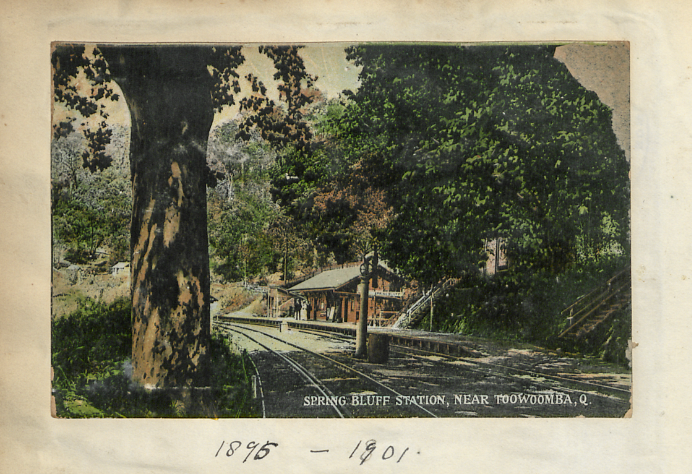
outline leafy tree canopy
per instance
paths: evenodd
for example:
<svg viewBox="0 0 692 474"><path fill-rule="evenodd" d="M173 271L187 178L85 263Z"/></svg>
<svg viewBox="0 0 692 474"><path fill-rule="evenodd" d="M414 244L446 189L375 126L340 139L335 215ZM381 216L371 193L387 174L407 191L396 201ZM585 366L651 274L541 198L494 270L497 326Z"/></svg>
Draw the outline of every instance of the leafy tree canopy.
<svg viewBox="0 0 692 474"><path fill-rule="evenodd" d="M349 100L343 113L332 120L332 130L352 162L363 160L378 163L368 170L370 182L387 192L387 202L393 206L394 216L380 239L383 245L383 255L394 265L422 281L436 281L441 277L458 276L477 268L485 258L483 239L506 237L507 251L514 267L559 272L584 255L600 255L609 250L626 251L628 222L628 165L611 129L611 111L572 77L564 65L553 58L553 48L517 46L479 47L363 45L347 49L349 59L362 68L359 90L348 94Z"/></svg>

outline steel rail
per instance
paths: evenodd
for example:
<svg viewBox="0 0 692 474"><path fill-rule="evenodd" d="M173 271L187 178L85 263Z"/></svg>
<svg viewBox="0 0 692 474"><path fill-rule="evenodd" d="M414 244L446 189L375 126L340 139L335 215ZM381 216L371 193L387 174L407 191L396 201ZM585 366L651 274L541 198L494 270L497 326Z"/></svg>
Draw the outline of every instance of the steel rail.
<svg viewBox="0 0 692 474"><path fill-rule="evenodd" d="M404 397L404 395L399 393L395 390L385 385L374 378L360 371L338 361L322 354L318 353L281 339L275 336L253 329L240 326L241 328L262 334L303 351L326 360L349 371L353 372L399 397ZM437 416L413 400L412 404L432 417L437 418ZM237 324L227 323L226 324L238 327Z"/></svg>
<svg viewBox="0 0 692 474"><path fill-rule="evenodd" d="M525 375L550 379L555 381L588 387L594 389L598 389L625 394L631 394L630 390L591 382L587 382L570 378L545 373L523 368L478 361L472 358L467 358L429 351L396 344L391 345L399 348L398 353L419 353L436 356L469 363L484 367L495 369L500 369L519 372ZM313 329L309 330L296 328L297 330L310 333L318 333L327 337L342 341L348 338L352 336L341 335L341 337L336 337L329 331L321 331L317 329ZM505 374L496 374L506 377L518 377ZM542 384L549 387L550 385Z"/></svg>
<svg viewBox="0 0 692 474"><path fill-rule="evenodd" d="M256 365L252 359L253 358L249 358L249 359L253 366L257 379L260 395L262 410L262 418L266 418L266 413L263 388L260 375Z"/></svg>
<svg viewBox="0 0 692 474"><path fill-rule="evenodd" d="M333 399L334 395L320 380L300 364L289 357L274 350L268 346L258 341L254 338L237 329L227 327L221 326L228 331L232 331L242 335L252 341L274 354L285 361L290 366L310 384L329 400ZM329 404L341 418L345 418L343 412L334 404ZM259 331L254 331L269 337L273 337ZM292 345L284 341L278 340L282 343ZM250 329L248 328L241 328L242 329Z"/></svg>

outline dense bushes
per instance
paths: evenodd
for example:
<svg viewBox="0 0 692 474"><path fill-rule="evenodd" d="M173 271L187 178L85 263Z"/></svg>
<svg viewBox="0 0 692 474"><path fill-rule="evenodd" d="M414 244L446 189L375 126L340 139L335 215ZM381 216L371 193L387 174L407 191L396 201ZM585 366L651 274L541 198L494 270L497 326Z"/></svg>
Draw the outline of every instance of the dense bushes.
<svg viewBox="0 0 692 474"><path fill-rule="evenodd" d="M165 417L184 416L188 413L174 394L163 390L146 390L131 380L131 368L130 357L132 342L130 317L131 305L128 300L122 299L108 304L86 299L80 301L80 308L68 316L52 321L52 366L54 370L53 388L58 416L69 417ZM256 411L251 396L247 354L238 355L231 351L229 341L214 333L211 346L213 361L212 383L210 392L210 412L223 417L255 416Z"/></svg>
<svg viewBox="0 0 692 474"><path fill-rule="evenodd" d="M566 343L556 338L566 321L559 313L578 298L604 282L627 264L624 258L612 258L573 268L556 277L545 272L513 274L512 271L502 272L492 278L480 279L460 285L435 302L432 328L439 331L452 332L533 343L555 348ZM629 311L624 311L616 319L619 329L608 329L613 348L615 340L622 340L631 319ZM604 355L605 350L601 344L580 348L590 353ZM423 329L431 328L430 317L426 316L418 325Z"/></svg>
<svg viewBox="0 0 692 474"><path fill-rule="evenodd" d="M130 356L132 342L130 318L131 306L128 300L120 299L108 305L89 299L82 299L78 310L66 317L54 320L52 324L52 362L56 375L56 381L69 380L80 383L93 376L106 373Z"/></svg>
<svg viewBox="0 0 692 474"><path fill-rule="evenodd" d="M132 203L130 179L121 172L111 169L93 174L79 168L75 173L80 177L79 181L75 178L71 184L55 180L52 184L52 210L53 242L55 246L63 247L66 252L64 258L73 263L85 263L96 258L98 249L105 248L108 253L108 260L110 264L127 259L129 247L130 216Z"/></svg>

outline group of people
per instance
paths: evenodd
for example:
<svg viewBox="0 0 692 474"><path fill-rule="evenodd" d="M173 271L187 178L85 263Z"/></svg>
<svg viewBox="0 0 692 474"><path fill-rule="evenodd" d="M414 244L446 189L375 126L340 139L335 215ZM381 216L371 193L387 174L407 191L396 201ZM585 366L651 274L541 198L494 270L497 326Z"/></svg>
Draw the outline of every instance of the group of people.
<svg viewBox="0 0 692 474"><path fill-rule="evenodd" d="M307 320L310 313L311 315L312 307L307 300L300 298L294 298L294 302L293 306L289 308L289 317L294 317L299 320Z"/></svg>

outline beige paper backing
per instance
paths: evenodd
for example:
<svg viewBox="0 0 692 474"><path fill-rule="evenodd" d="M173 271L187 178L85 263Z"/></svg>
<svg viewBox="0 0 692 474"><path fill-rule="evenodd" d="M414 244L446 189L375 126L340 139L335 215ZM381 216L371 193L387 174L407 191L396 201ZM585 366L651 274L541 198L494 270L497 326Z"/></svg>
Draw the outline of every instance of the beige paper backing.
<svg viewBox="0 0 692 474"><path fill-rule="evenodd" d="M0 470L4 473L294 472L553 473L679 473L692 472L690 330L692 323L692 233L691 224L692 150L691 115L692 37L689 22L692 7L680 2L583 0L579 1L400 1L352 0L348 2L147 0L137 1L5 0L0 7L0 216ZM49 43L53 41L156 42L465 41L630 40L631 44L632 225L634 308L634 411L631 419L209 420L63 420L50 418L50 134L50 78ZM222 440L275 441L281 446L261 461L214 457ZM374 459L361 466L348 457L358 440L373 438L381 445L412 449L399 464ZM328 454L310 454L310 449L330 449Z"/></svg>

